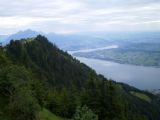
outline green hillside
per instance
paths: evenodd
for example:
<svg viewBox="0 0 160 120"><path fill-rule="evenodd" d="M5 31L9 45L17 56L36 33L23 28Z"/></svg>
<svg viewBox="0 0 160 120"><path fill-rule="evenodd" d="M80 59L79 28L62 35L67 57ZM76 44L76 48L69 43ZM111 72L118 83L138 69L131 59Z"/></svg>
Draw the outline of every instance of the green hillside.
<svg viewBox="0 0 160 120"><path fill-rule="evenodd" d="M109 80L103 76L96 74L96 72L84 64L77 60L67 53L57 48L56 45L51 44L44 36L39 35L35 38L12 41L6 46L0 48L0 120L52 120L56 119L59 120L63 120L63 118L77 120L148 120L160 120L160 99L159 97L144 91L139 90L135 88L122 83L116 83L115 81ZM143 99L132 93L132 92L145 96L151 99L149 102Z"/></svg>
<svg viewBox="0 0 160 120"><path fill-rule="evenodd" d="M43 110L38 113L39 120L68 120L57 116L46 109L41 109Z"/></svg>

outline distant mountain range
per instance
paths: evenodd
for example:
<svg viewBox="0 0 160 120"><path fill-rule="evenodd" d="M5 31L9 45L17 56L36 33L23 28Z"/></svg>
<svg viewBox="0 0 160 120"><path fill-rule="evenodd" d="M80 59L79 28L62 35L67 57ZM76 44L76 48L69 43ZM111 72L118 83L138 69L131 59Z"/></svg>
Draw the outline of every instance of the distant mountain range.
<svg viewBox="0 0 160 120"><path fill-rule="evenodd" d="M160 43L160 31L139 31L135 32L108 32L88 33L88 35L89 35L93 34L92 35L104 38L107 38L109 40L114 41L112 40L116 41L136 43Z"/></svg>
<svg viewBox="0 0 160 120"><path fill-rule="evenodd" d="M28 29L29 30L21 31L17 32L17 33L6 36L0 36L0 40L4 45L9 43L11 39L12 40L17 40L27 38L35 37L40 34L43 35L45 35L49 40L50 41L55 44L59 47L64 50L77 50L81 49L94 48L99 47L106 46L110 44L112 44L112 42L110 42L107 40L103 39L99 37L94 37L83 35L63 35L59 34L51 33L46 34L42 32L39 32Z"/></svg>
<svg viewBox="0 0 160 120"><path fill-rule="evenodd" d="M3 44L7 44L11 41L10 40L14 39L12 40L17 40L27 38L35 37L40 34L44 34L42 32L38 32L28 29L24 31L20 31L14 34L3 36L0 38Z"/></svg>
<svg viewBox="0 0 160 120"><path fill-rule="evenodd" d="M124 45L130 43L160 43L160 32L122 32L116 33L118 32L112 33L105 33L81 34L63 34L47 33L39 32L28 29L29 30L20 31L14 34L8 35L0 35L0 43L1 41L4 45L7 44L8 44L11 39L15 40L19 40L19 39L35 37L40 34L45 36L49 39L48 40L55 44L60 48L64 50L75 50L84 49L101 47L105 47L109 45L117 44L120 45Z"/></svg>

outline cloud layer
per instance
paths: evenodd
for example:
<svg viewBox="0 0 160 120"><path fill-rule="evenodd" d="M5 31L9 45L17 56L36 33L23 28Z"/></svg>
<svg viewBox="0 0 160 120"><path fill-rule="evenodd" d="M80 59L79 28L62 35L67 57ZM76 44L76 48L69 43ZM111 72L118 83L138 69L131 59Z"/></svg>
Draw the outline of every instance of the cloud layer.
<svg viewBox="0 0 160 120"><path fill-rule="evenodd" d="M127 31L131 30L135 31L148 30L160 30L160 0L101 0L33 0L7 0L3 1L1 0L0 5L0 33L6 34L29 28L36 30L49 32L66 33L81 32L104 31Z"/></svg>

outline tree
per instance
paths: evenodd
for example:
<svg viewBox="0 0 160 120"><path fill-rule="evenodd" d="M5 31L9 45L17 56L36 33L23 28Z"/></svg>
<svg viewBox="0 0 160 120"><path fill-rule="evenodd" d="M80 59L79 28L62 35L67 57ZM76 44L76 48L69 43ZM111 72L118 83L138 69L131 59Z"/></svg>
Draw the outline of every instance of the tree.
<svg viewBox="0 0 160 120"><path fill-rule="evenodd" d="M71 118L74 113L76 106L76 102L72 95L72 94L69 89L64 88L62 89L54 89L51 93L50 91L50 95L48 107L51 111L59 115L64 117Z"/></svg>
<svg viewBox="0 0 160 120"><path fill-rule="evenodd" d="M3 49L4 48L0 48L0 68L2 68L2 67L7 65L9 62L8 58L7 58Z"/></svg>
<svg viewBox="0 0 160 120"><path fill-rule="evenodd" d="M22 67L15 65L10 65L0 69L0 99L4 98L3 99L4 103L5 101L5 106L3 106L3 110L1 111L6 111L6 116L10 116L8 117L12 120L34 120L36 117L36 113L39 109L39 105L36 103L38 103L36 99L33 95L33 92L31 88L32 78L30 73L23 67Z"/></svg>
<svg viewBox="0 0 160 120"><path fill-rule="evenodd" d="M88 107L84 105L83 107L79 107L81 106L77 107L76 112L73 118L73 120L98 120L98 116L92 112L92 110L88 108Z"/></svg>

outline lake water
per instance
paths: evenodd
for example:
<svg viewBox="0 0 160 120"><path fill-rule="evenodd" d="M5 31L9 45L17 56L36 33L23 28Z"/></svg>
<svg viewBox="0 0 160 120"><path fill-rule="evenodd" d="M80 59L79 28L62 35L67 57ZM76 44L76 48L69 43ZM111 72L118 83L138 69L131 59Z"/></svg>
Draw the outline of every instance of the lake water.
<svg viewBox="0 0 160 120"><path fill-rule="evenodd" d="M139 66L125 64L121 64L113 62L96 59L85 58L81 57L75 57L79 60L92 68L98 73L103 75L108 78L112 79L119 82L123 82L136 87L140 89L146 90L153 89L160 89L160 68L149 67ZM75 54L76 51L74 51ZM73 53L73 52L71 52L69 53ZM79 52L78 50L77 52ZM86 50L85 51L86 53Z"/></svg>

